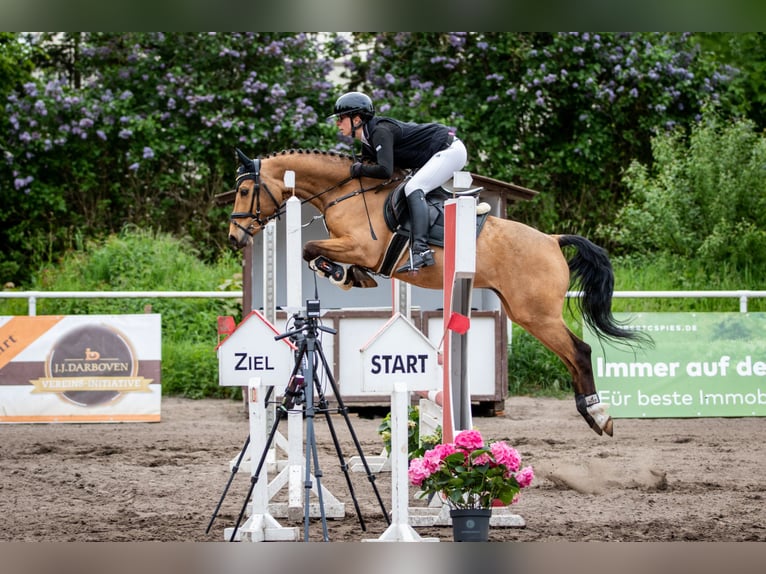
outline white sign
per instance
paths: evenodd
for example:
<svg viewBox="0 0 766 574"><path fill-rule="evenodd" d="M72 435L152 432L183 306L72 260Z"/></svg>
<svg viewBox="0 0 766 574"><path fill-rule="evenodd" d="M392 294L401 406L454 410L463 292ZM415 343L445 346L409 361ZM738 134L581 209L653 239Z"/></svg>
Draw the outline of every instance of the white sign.
<svg viewBox="0 0 766 574"><path fill-rule="evenodd" d="M0 318L0 423L24 423L159 422L161 402L161 318L157 313L131 315L14 316Z"/></svg>
<svg viewBox="0 0 766 574"><path fill-rule="evenodd" d="M273 385L287 384L295 364L294 351L296 346L287 339L274 340L281 333L257 311L251 311L229 336L218 345L217 350L219 361L219 385L224 386L247 386L251 377L259 377Z"/></svg>
<svg viewBox="0 0 766 574"><path fill-rule="evenodd" d="M437 349L428 338L400 313L396 313L360 350L361 355L362 383L362 392L393 393L395 383L405 383L407 390L416 391L438 390L441 386L440 373L438 364Z"/></svg>

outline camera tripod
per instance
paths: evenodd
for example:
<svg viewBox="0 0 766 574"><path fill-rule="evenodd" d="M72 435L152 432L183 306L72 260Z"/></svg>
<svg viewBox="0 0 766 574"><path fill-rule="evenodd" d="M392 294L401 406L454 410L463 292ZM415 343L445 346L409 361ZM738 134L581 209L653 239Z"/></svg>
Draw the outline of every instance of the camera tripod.
<svg viewBox="0 0 766 574"><path fill-rule="evenodd" d="M319 331L336 334L335 330L318 324L319 308L318 301L307 301L306 318L298 314L293 316L295 329L274 337L278 340L289 337L297 346L294 366L282 401L276 409L276 415L254 474L246 497L230 539L234 540L261 472L280 422L297 405L302 405L306 427L304 498L304 540L309 541L310 503L310 494L312 487L312 471L317 484L317 494L324 542L329 540L321 484L322 471L319 466L314 420L317 413L324 413L337 455L349 489L361 529L366 532L366 525L360 509L348 468L332 420L330 407L323 390L318 370L321 365L338 404L336 411L343 416L356 449L387 523L391 523L375 481L375 476L370 469L348 415L348 411L342 400L339 390L328 364L318 335ZM240 460L249 443L249 437L240 456ZM313 403L315 390L317 395L317 404ZM265 397L268 403L272 388Z"/></svg>

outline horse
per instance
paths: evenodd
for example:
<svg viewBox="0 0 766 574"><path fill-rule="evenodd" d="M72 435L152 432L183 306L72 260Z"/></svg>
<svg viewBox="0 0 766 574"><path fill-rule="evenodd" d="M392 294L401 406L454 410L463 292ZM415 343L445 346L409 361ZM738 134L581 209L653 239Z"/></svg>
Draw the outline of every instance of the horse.
<svg viewBox="0 0 766 574"><path fill-rule="evenodd" d="M302 257L314 271L323 274L341 288L370 287L377 284L371 274L390 276L421 288L442 289L444 252L438 245L433 245L435 264L413 273L380 272L387 258L386 268L396 269L407 261L406 249L392 258L388 248L394 235L387 222L384 212L388 196L404 182L409 172L397 169L389 180L349 177L353 157L339 152L314 150L287 150L252 159L236 148L238 163L234 207L230 217L229 242L234 249L241 249L268 223L284 213L287 199L294 195L304 204L309 202L322 214L330 238L305 242ZM507 317L527 331L561 359L571 375L577 410L596 434L613 436L613 421L597 393L591 362L591 347L569 329L563 318L567 291L578 286L581 292L576 302L584 320L599 339L640 345L641 335L616 320L611 311L614 282L613 268L606 251L583 236L571 234L547 234L520 222L487 215L476 241L476 264L473 287L491 289L499 298ZM294 188L285 187L284 177L287 170L294 172ZM563 252L564 247L573 247L577 252L567 261Z"/></svg>

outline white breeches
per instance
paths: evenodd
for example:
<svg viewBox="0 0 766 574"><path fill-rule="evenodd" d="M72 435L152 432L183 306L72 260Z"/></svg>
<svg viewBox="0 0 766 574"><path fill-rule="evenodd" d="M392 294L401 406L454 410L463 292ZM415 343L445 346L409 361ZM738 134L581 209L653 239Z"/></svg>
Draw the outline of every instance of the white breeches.
<svg viewBox="0 0 766 574"><path fill-rule="evenodd" d="M454 172L462 170L467 161L467 152L464 144L459 139L455 139L451 146L437 153L421 168L415 174L406 185L404 191L407 196L417 189L423 190L426 194L446 182L453 177Z"/></svg>

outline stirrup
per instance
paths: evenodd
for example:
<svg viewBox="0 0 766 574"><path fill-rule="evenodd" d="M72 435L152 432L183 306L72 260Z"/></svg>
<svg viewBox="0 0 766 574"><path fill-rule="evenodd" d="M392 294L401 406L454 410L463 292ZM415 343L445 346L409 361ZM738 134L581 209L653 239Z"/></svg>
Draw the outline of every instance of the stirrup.
<svg viewBox="0 0 766 574"><path fill-rule="evenodd" d="M419 271L421 268L431 266L435 264L433 256L433 251L429 248L421 252L417 253L412 252L408 263L397 269L396 273L415 272Z"/></svg>

